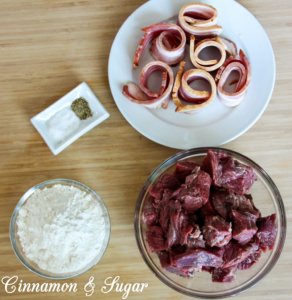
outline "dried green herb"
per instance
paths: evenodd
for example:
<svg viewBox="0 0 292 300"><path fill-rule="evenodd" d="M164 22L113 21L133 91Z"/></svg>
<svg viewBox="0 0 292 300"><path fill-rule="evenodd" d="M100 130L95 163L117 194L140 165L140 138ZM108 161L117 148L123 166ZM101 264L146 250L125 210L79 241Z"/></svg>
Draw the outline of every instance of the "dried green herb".
<svg viewBox="0 0 292 300"><path fill-rule="evenodd" d="M82 97L81 97L74 100L71 105L71 108L80 119L83 120L87 119L88 117L92 117L92 112L87 101Z"/></svg>

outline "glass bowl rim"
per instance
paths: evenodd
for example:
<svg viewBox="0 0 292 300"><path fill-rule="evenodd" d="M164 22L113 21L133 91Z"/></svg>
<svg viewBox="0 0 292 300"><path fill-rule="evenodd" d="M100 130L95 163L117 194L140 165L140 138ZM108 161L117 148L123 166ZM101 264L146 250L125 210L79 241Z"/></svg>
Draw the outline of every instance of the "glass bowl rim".
<svg viewBox="0 0 292 300"><path fill-rule="evenodd" d="M171 156L162 162L150 175L145 182L138 197L135 209L134 222L134 227L136 242L141 255L144 261L148 267L157 278L169 287L180 293L193 297L208 299L216 299L228 297L243 293L258 284L272 269L278 260L282 252L284 246L286 235L286 214L283 200L277 187L271 178L264 169L251 159L240 153L226 148L214 147L199 147L181 151ZM140 221L139 217L142 204L142 201L147 190L152 181L171 164L188 157L197 154L207 153L208 150L225 152L227 155L238 156L240 159L248 161L263 177L268 184L277 200L276 202L281 213L279 220L281 225L279 229L280 237L278 246L273 258L268 265L265 270L258 278L250 279L248 284L244 287L240 286L233 288L230 292L230 290L225 291L200 294L196 291L182 290L179 286L173 285L172 281L168 280L164 278L154 270L148 258L145 254L139 237L140 231Z"/></svg>
<svg viewBox="0 0 292 300"><path fill-rule="evenodd" d="M17 257L22 264L30 271L42 277L49 279L57 280L61 280L73 278L78 276L88 271L92 268L97 265L105 253L109 244L111 233L111 225L110 216L107 208L104 202L100 196L92 189L88 186L78 181L70 179L61 178L57 178L44 181L32 187L25 192L16 205L12 214L10 221L9 231L10 241L14 252ZM106 231L105 241L106 243L103 250L97 258L93 262L89 267L82 271L66 275L59 275L57 274L53 275L49 275L38 270L31 266L27 261L27 260L20 252L15 241L16 240L15 233L16 219L19 211L23 204L35 191L50 185L57 184L61 184L63 183L68 184L72 184L80 187L86 190L94 196L101 206L106 216L105 217L108 223L108 227Z"/></svg>

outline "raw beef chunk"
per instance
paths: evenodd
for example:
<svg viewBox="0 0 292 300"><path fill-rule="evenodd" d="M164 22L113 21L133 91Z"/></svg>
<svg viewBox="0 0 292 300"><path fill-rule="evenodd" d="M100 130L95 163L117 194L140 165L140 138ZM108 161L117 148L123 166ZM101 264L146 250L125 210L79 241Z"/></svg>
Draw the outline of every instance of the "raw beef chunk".
<svg viewBox="0 0 292 300"><path fill-rule="evenodd" d="M198 225L194 223L194 221L188 214L183 211L181 211L179 218L179 228L181 236L180 244L184 245L187 244L187 240L189 235L195 236L200 234L200 230Z"/></svg>
<svg viewBox="0 0 292 300"><path fill-rule="evenodd" d="M277 228L276 218L276 214L272 214L272 215L266 217L260 218L257 221L258 230L256 234L256 235L260 243L260 246L263 251L266 251L267 249L271 250L273 249L277 234L278 226Z"/></svg>
<svg viewBox="0 0 292 300"><path fill-rule="evenodd" d="M149 190L150 195L155 198L160 199L162 199L163 193L164 190L167 189L172 190L176 190L181 185L180 183L175 176L167 174L164 174L158 182L152 186Z"/></svg>
<svg viewBox="0 0 292 300"><path fill-rule="evenodd" d="M160 215L165 206L168 204L171 199L171 198L173 191L169 190L170 189L165 189L163 193L163 195L162 199L157 199L156 197L153 201L153 206L155 209L158 215L158 220L160 217Z"/></svg>
<svg viewBox="0 0 292 300"><path fill-rule="evenodd" d="M186 179L186 183L184 184L172 194L173 197L181 202L183 207L186 212L190 213L194 213L204 205L205 205L208 200L209 196L211 181L210 175L203 171L198 170L198 172L187 176Z"/></svg>
<svg viewBox="0 0 292 300"><path fill-rule="evenodd" d="M249 255L247 258L237 265L237 268L240 270L245 270L251 268L252 265L256 263L259 259L261 255L261 251L259 250L258 250Z"/></svg>
<svg viewBox="0 0 292 300"><path fill-rule="evenodd" d="M157 183L152 186L149 190L150 195L155 198L160 199L162 199L164 188L163 183L160 181L157 182Z"/></svg>
<svg viewBox="0 0 292 300"><path fill-rule="evenodd" d="M174 175L180 182L184 183L187 176L191 174L193 170L197 167L201 167L196 163L191 161L184 161L182 162L178 162L175 170Z"/></svg>
<svg viewBox="0 0 292 300"><path fill-rule="evenodd" d="M167 248L167 244L165 239L163 235L163 231L160 227L156 226L153 226L149 228L150 230L146 232L146 240L149 246L150 251L154 252L157 251L166 250Z"/></svg>
<svg viewBox="0 0 292 300"><path fill-rule="evenodd" d="M200 233L199 227L194 222L194 218L189 215L184 211L182 210L182 206L178 200L171 200L162 209L160 214L159 223L164 233L164 235L167 241L168 249L175 246L182 245L186 244L189 235L199 235Z"/></svg>
<svg viewBox="0 0 292 300"><path fill-rule="evenodd" d="M245 215L256 219L260 217L261 215L259 210L255 207L252 196L249 194L245 194L247 195L236 195L242 197L239 197L239 204L236 210Z"/></svg>
<svg viewBox="0 0 292 300"><path fill-rule="evenodd" d="M233 209L230 215L232 221L233 227L232 238L236 240L241 244L245 244L249 242L257 231L256 221L255 218L249 217L251 216L246 216L234 210Z"/></svg>
<svg viewBox="0 0 292 300"><path fill-rule="evenodd" d="M223 260L224 262L222 268L227 268L236 265L240 263L244 260L253 252L254 252L254 246L253 244L241 245L234 241L231 241L230 243L224 246L224 251Z"/></svg>
<svg viewBox="0 0 292 300"><path fill-rule="evenodd" d="M179 254L174 257L174 262L176 266L180 268L187 267L194 267L196 268L205 266L206 267L217 267L221 266L222 262L222 257L210 251L203 249L194 249L192 250L188 250L184 253Z"/></svg>
<svg viewBox="0 0 292 300"><path fill-rule="evenodd" d="M228 283L233 281L236 277L237 265L226 268L221 268L221 267L214 269L214 271L212 273L212 280L213 282Z"/></svg>
<svg viewBox="0 0 292 300"><path fill-rule="evenodd" d="M171 200L173 192L173 190L167 189L166 188L163 192L163 196L161 201L158 200L160 199L156 199L156 202L162 204L160 205L165 205L165 203L169 202Z"/></svg>
<svg viewBox="0 0 292 300"><path fill-rule="evenodd" d="M180 269L176 267L174 267L171 263L169 255L169 252L159 252L158 255L162 268L163 268L170 272L184 277L188 277L190 278L194 276L194 268L184 268Z"/></svg>
<svg viewBox="0 0 292 300"><path fill-rule="evenodd" d="M180 202L176 200L176 201L171 200L169 203L169 211L168 209L169 215L169 223L167 235L166 234L167 240L168 248L179 245L181 241L181 237L179 225L179 215L181 210L181 206Z"/></svg>
<svg viewBox="0 0 292 300"><path fill-rule="evenodd" d="M250 167L240 163L232 158L232 157L210 151L209 150L207 155L203 161L203 169L211 175L212 181L212 185L215 187L222 187L229 191L240 194L246 194L256 179L256 177L253 169Z"/></svg>
<svg viewBox="0 0 292 300"><path fill-rule="evenodd" d="M204 159L202 164L203 170L210 174L212 181L212 185L219 187L221 183L220 179L222 175L222 165L219 165L219 157L221 154L222 158L226 158L228 156L219 153L215 153L212 151L208 151L207 155Z"/></svg>
<svg viewBox="0 0 292 300"><path fill-rule="evenodd" d="M170 209L171 201L170 201L166 203L161 207L160 211L159 222L160 226L165 233L168 232L169 225L170 219Z"/></svg>
<svg viewBox="0 0 292 300"><path fill-rule="evenodd" d="M158 220L158 214L154 206L153 205L154 199L153 197L149 197L145 204L144 209L143 219L146 224L148 228L157 224Z"/></svg>
<svg viewBox="0 0 292 300"><path fill-rule="evenodd" d="M210 249L212 250L211 251L218 256L223 257L225 251L224 247L214 247Z"/></svg>
<svg viewBox="0 0 292 300"><path fill-rule="evenodd" d="M252 198L250 195L244 195L236 194L232 192L224 191L212 191L210 194L210 200L212 205L219 214L226 220L230 220L230 214L232 210L237 210L243 214L257 218L260 216L258 209L254 206Z"/></svg>
<svg viewBox="0 0 292 300"><path fill-rule="evenodd" d="M231 192L231 193L227 191L212 191L210 194L210 201L215 209L225 220L229 220L229 215L232 209L234 209L238 208L240 201L239 197L240 198L245 196L239 195L237 195Z"/></svg>
<svg viewBox="0 0 292 300"><path fill-rule="evenodd" d="M205 247L205 243L206 243L204 239L203 240L203 235L202 235L198 225L197 225L196 229L194 226L194 232L190 233L187 238L187 242L186 244L188 247L188 249L195 249L199 248L204 249Z"/></svg>
<svg viewBox="0 0 292 300"><path fill-rule="evenodd" d="M221 247L229 243L232 237L231 223L225 222L225 221L222 217L216 216L208 216L205 220L205 224L202 230L203 232L204 240L205 238L207 245L211 247L218 246L216 247Z"/></svg>
<svg viewBox="0 0 292 300"><path fill-rule="evenodd" d="M200 219L204 221L207 216L215 216L217 215L210 201L206 201L208 202L201 208L200 215Z"/></svg>

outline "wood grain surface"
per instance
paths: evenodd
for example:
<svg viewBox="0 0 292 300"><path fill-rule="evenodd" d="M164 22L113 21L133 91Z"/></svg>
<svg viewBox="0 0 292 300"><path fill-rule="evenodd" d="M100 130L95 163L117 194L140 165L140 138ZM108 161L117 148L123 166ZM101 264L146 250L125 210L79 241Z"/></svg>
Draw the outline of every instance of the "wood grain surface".
<svg viewBox="0 0 292 300"><path fill-rule="evenodd" d="M101 294L100 288L107 277L120 276L123 283L147 282L150 286L142 293L130 293L128 299L191 299L168 288L153 275L144 262L136 245L133 223L135 204L140 190L149 174L164 160L178 151L157 144L147 139L130 126L119 111L111 95L107 75L107 67L110 48L118 29L132 12L146 1L132 0L53 1L43 0L1 0L0 9L0 148L0 278L17 275L24 282L36 283L51 282L30 272L19 262L12 249L9 238L9 221L16 204L27 189L45 180L56 178L69 178L85 183L99 193L106 203L111 217L112 231L108 250L98 265L83 275L65 282L75 282L79 285L77 293L6 293L0 281L0 299L66 299L70 297L85 299L84 286L92 275L96 285L93 297L97 299L122 299L121 293ZM273 45L277 64L275 89L269 104L259 121L242 136L223 146L242 153L254 160L268 172L278 187L285 203L288 225L285 247L277 264L261 283L239 296L235 299L292 299L292 234L291 230L292 214L292 161L291 157L292 135L292 103L291 99L292 87L291 53L292 43L292 1L261 0L255 1L239 0L263 25ZM30 119L85 80L112 116L79 139L57 156L53 155L39 134L31 124Z"/></svg>

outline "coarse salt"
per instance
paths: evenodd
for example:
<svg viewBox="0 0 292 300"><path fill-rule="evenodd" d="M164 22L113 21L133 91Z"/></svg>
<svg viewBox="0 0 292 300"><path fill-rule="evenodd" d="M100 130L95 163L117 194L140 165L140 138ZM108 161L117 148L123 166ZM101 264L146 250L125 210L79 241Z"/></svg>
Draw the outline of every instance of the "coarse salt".
<svg viewBox="0 0 292 300"><path fill-rule="evenodd" d="M81 125L81 121L72 110L70 107L65 107L51 117L47 122L47 127L50 134L55 143L58 144L62 143L65 139L71 136L80 126Z"/></svg>
<svg viewBox="0 0 292 300"><path fill-rule="evenodd" d="M58 184L56 184L51 187L35 191L21 208L16 222L18 227L17 232L24 252L27 258L34 262L42 269L56 274L77 272L92 263L95 259L101 255L104 248L107 226L105 213L100 204L90 195L76 187Z"/></svg>

